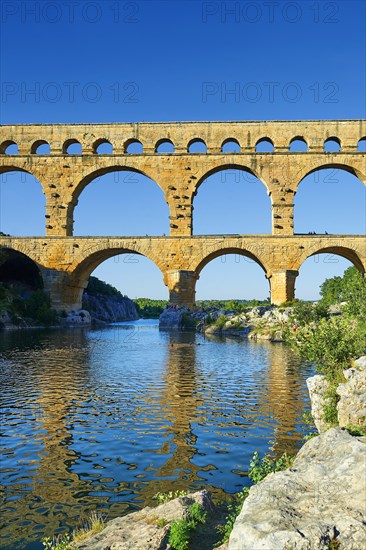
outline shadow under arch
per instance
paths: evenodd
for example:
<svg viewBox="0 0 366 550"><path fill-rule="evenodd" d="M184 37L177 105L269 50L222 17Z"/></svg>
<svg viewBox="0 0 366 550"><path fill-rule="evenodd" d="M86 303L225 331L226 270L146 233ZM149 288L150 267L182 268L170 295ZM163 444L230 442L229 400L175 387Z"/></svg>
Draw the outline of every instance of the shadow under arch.
<svg viewBox="0 0 366 550"><path fill-rule="evenodd" d="M31 256L24 251L11 247L0 246L0 283L10 283L16 281L24 284L33 290L44 289L43 272L44 268L37 263Z"/></svg>
<svg viewBox="0 0 366 550"><path fill-rule="evenodd" d="M318 249L312 252L305 257L303 257L296 268L298 271L307 259L313 256L320 254L332 254L340 256L346 259L352 263L360 272L360 273L364 275L366 271L366 266L364 265L357 252L351 248L339 246L331 246Z"/></svg>

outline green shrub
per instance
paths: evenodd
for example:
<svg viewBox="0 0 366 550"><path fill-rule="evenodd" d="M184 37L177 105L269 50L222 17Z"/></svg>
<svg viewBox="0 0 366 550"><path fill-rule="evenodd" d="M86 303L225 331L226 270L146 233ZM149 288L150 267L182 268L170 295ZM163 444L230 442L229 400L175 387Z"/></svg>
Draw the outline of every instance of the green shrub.
<svg viewBox="0 0 366 550"><path fill-rule="evenodd" d="M188 522L184 519L180 519L171 523L169 539L169 543L173 550L187 550L189 545L190 534L191 528Z"/></svg>
<svg viewBox="0 0 366 550"><path fill-rule="evenodd" d="M285 452L280 458L276 459L271 458L269 455L265 455L261 460L258 454L259 453L255 452L251 460L248 474L249 478L256 484L263 480L268 474L279 471L289 468L293 464L294 458L293 456L289 455Z"/></svg>

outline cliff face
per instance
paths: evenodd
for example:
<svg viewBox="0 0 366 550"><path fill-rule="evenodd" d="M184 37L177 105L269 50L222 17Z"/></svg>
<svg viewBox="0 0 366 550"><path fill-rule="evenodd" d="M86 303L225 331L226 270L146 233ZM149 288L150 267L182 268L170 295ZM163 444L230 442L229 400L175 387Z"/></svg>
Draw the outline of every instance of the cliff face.
<svg viewBox="0 0 366 550"><path fill-rule="evenodd" d="M129 298L124 297L97 295L90 295L85 292L83 298L83 307L89 311L93 320L107 323L131 320L135 320L139 319L135 305Z"/></svg>

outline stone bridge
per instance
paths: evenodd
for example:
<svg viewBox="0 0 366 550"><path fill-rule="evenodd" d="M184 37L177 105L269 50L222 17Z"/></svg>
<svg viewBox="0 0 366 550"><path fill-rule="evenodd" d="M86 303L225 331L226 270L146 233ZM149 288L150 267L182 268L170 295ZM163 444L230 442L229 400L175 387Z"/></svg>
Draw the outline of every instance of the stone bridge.
<svg viewBox="0 0 366 550"><path fill-rule="evenodd" d="M364 274L366 269L366 243L364 235L294 235L294 196L301 181L309 174L321 168L341 168L353 174L366 184L366 157L358 145L365 140L366 124L361 120L335 121L205 122L110 124L22 125L0 126L0 172L21 171L34 175L41 183L46 199L45 227L47 237L0 237L0 247L22 253L36 263L43 277L45 288L50 292L54 307L68 311L80 308L82 292L91 273L101 262L117 254L134 253L146 256L159 267L173 303L192 306L194 302L195 284L203 267L214 258L224 254L235 253L249 257L261 266L270 283L272 303L279 304L294 297L295 281L300 266L308 257L318 253L336 254L347 258ZM148 175L162 190L170 211L170 235L162 237L83 237L73 236L73 211L84 188L96 177L122 169ZM210 175L227 168L244 170L260 179L265 185L272 204L272 235L224 235L192 236L193 220L193 200L201 183ZM324 149L330 140L339 149L330 154ZM291 152L294 142L302 144L304 152ZM102 143L110 148L109 154L97 154ZM77 154L70 154L70 147L76 144L81 148ZM9 154L8 147L17 145L18 153ZM49 146L49 152L40 154L40 146ZM267 145L269 152L259 152L262 143Z"/></svg>

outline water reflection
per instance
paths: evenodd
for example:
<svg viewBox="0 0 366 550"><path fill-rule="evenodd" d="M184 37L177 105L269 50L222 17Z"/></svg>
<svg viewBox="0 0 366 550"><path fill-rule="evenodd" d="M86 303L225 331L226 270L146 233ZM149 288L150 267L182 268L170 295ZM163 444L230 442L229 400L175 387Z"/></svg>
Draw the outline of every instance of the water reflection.
<svg viewBox="0 0 366 550"><path fill-rule="evenodd" d="M207 339L196 333L160 333L155 323L137 322L95 331L28 331L0 335L0 394L3 410L2 458L0 473L2 499L1 516L4 522L0 547L33 550L42 548L41 537L76 526L80 518L92 509L101 508L113 517L152 502L152 496L159 491L208 487L218 496L241 489L247 483L246 470L253 451L281 453L299 446L301 416L307 396L304 379L310 372L284 346L219 338Z"/></svg>

